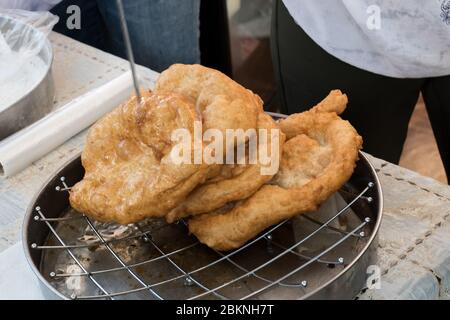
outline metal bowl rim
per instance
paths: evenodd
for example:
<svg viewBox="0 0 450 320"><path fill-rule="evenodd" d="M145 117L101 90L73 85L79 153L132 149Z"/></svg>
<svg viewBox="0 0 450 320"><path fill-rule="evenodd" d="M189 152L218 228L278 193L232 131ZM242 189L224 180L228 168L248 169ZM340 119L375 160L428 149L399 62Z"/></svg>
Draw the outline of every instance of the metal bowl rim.
<svg viewBox="0 0 450 320"><path fill-rule="evenodd" d="M60 167L43 183L41 188L35 195L27 208L22 227L22 242L28 264L40 281L42 283L53 293L57 296L65 300L69 300L69 298L63 295L46 280L40 271L35 265L31 256L28 241L28 226L31 221L36 202L42 192L59 173L65 169L69 164L73 162L81 156L81 151L67 161ZM359 151L360 160L364 160L375 180L375 184L379 198L378 204L379 208L377 214L377 220L375 224L371 235L367 243L353 260L342 271L325 283L311 292L301 297L300 299L308 299L324 289L344 275L359 263L362 256L367 253L369 248L374 242L380 228L383 212L383 195L380 181L373 166L363 152ZM274 117L284 118L288 116L283 114L270 112L265 112Z"/></svg>
<svg viewBox="0 0 450 320"><path fill-rule="evenodd" d="M29 225L32 220L33 213L35 209L36 202L37 200L45 189L66 167L77 159L81 156L81 151L68 160L56 170L54 174L50 175L42 185L38 192L34 195L27 208L26 212L22 226L22 243L25 253L26 258L29 265L33 271L40 281L42 283L49 289L58 296L63 299L68 300L68 298L62 294L47 281L34 263L30 253L28 234Z"/></svg>
<svg viewBox="0 0 450 320"><path fill-rule="evenodd" d="M45 73L43 73L43 77L29 90L20 98L10 105L1 110L0 113L9 109L13 108L24 100L43 83L47 78L50 73L51 75L51 70L53 63L54 58L53 49L51 43L47 37L45 37L45 44L40 52L45 48L49 56L49 61ZM21 25L25 28L29 28L35 32L43 34L41 31L30 25L22 22L9 16L0 14L0 18L5 18L3 19L9 20L16 24Z"/></svg>
<svg viewBox="0 0 450 320"><path fill-rule="evenodd" d="M306 295L301 297L301 299L307 299L311 297L327 287L331 284L336 281L361 262L361 257L368 252L369 248L373 245L378 233L381 223L383 212L383 195L381 187L380 181L373 166L370 162L365 154L361 152L359 152L360 159L363 159L366 163L372 174L375 180L375 184L377 188L377 192L379 197L378 205L379 209L377 213L377 220L375 224L370 237L366 244L355 258L353 258L352 262L345 267L342 271L321 286Z"/></svg>

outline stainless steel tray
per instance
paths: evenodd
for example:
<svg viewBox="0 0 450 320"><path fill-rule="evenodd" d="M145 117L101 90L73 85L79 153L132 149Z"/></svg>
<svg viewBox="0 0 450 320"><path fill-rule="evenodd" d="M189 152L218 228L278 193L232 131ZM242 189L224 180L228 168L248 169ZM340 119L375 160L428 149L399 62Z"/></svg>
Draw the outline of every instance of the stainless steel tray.
<svg viewBox="0 0 450 320"><path fill-rule="evenodd" d="M78 299L328 299L352 299L366 284L368 266L376 262L377 235L382 215L382 193L376 173L363 153L360 158L351 180L316 212L305 214L270 228L237 250L223 253L215 251L199 243L195 237L188 235L186 226L182 223L168 225L163 220L151 219L138 224L123 226L95 222L70 208L67 189L82 178L84 173L79 156L72 160L54 175L37 194L26 214L23 231L23 240L25 253L33 270L41 281L43 290L49 298Z"/></svg>

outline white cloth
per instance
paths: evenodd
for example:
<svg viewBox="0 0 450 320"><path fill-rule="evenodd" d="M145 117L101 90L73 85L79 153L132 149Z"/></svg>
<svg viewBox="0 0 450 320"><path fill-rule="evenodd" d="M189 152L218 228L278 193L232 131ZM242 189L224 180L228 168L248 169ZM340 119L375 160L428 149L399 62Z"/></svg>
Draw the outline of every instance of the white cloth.
<svg viewBox="0 0 450 320"><path fill-rule="evenodd" d="M379 74L400 78L420 78L441 76L450 74L450 0L407 0L403 1L395 0L329 0L325 1L309 0L283 0L286 7L298 25L320 46L330 54L343 61L359 68ZM372 23L376 18L376 8L380 11L379 29Z"/></svg>
<svg viewBox="0 0 450 320"><path fill-rule="evenodd" d="M7 9L19 9L31 11L47 11L54 7L57 4L63 0L0 0L0 8Z"/></svg>
<svg viewBox="0 0 450 320"><path fill-rule="evenodd" d="M21 241L13 246L0 253L0 300L13 300L17 299L34 300L40 300L45 298L41 290L38 278L36 276L31 269L25 257Z"/></svg>

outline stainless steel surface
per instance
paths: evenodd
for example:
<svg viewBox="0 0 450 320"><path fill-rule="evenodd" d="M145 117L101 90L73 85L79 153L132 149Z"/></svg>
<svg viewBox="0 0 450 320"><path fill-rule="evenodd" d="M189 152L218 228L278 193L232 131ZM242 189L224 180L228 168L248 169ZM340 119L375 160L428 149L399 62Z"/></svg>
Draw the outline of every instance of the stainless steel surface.
<svg viewBox="0 0 450 320"><path fill-rule="evenodd" d="M312 298L345 299L353 298L365 285L367 267L375 262L376 254L376 236L382 216L382 196L379 182L375 172L363 154L350 181L317 212L299 216L270 228L237 250L221 253L208 248L189 235L184 223L167 225L163 220L152 219L133 225L121 226L96 222L70 208L68 201L68 189L82 178L84 172L78 157L62 168L39 192L29 208L25 218L23 240L25 252L32 268L41 281L49 297L72 299L298 299Z"/></svg>
<svg viewBox="0 0 450 320"><path fill-rule="evenodd" d="M134 57L130 38L124 11L123 6L122 0L116 0L116 3L119 13L121 28L123 34L124 42L126 46L127 57L130 63L130 66L137 100L139 103L141 100L141 96L139 86L138 79L136 71Z"/></svg>
<svg viewBox="0 0 450 320"><path fill-rule="evenodd" d="M42 79L21 98L12 105L0 111L0 141L10 135L35 122L50 112L53 106L54 92L54 86L51 69L53 58L52 48L50 42L46 39L46 43L39 54L39 56L48 67ZM15 25L21 26L29 30L28 32L41 32L31 27L15 20L0 16L0 19L6 19L9 23L5 23L5 28Z"/></svg>

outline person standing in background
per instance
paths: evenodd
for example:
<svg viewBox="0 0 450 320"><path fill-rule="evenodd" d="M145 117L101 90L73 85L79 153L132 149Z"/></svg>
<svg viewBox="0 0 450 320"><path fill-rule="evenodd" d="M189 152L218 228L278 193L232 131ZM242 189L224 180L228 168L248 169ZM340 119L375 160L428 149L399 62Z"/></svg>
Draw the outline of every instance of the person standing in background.
<svg viewBox="0 0 450 320"><path fill-rule="evenodd" d="M398 164L406 136L409 122L420 92L423 96L448 178L450 174L450 0L419 1L367 0L356 1L346 0L317 1L311 0L275 0L272 23L272 54L283 113L301 112L320 101L332 89L340 89L349 96L349 105L343 116L352 122L364 139L364 150L388 161Z"/></svg>
<svg viewBox="0 0 450 320"><path fill-rule="evenodd" d="M200 0L166 0L162 1L142 0L122 0L136 62L157 71L161 71L174 63L200 63L199 27ZM0 8L11 9L20 9L32 11L44 11L49 10L61 19L55 27L54 31L64 34L72 38L121 57L126 58L126 48L123 41L116 1L112 0L0 0ZM70 17L79 12L80 26L71 26L67 22Z"/></svg>

